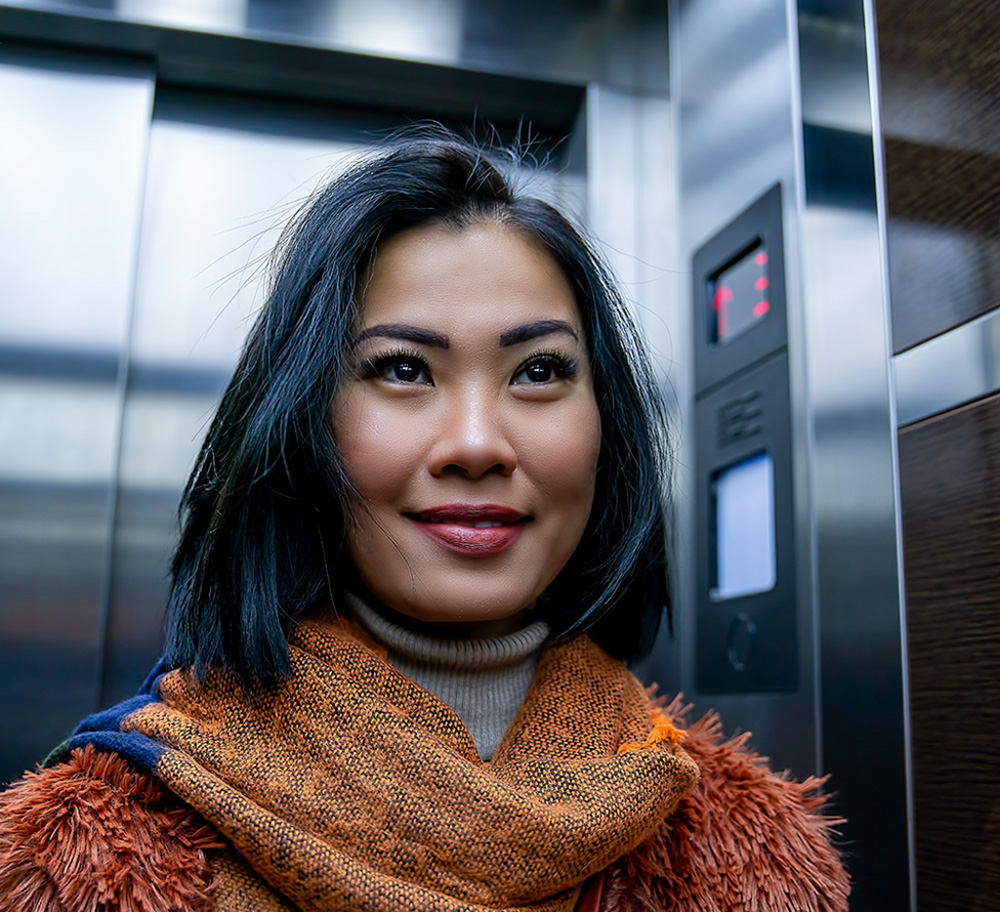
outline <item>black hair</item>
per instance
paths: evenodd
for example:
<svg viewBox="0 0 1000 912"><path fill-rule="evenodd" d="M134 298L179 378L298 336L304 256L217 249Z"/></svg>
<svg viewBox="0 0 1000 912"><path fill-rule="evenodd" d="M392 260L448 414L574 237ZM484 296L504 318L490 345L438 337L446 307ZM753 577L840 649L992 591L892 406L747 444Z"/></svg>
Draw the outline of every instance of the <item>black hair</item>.
<svg viewBox="0 0 1000 912"><path fill-rule="evenodd" d="M536 240L560 266L576 297L589 351L602 434L594 506L580 545L545 595L544 609L556 640L587 632L609 653L630 661L648 653L667 602L664 490L667 464L664 411L639 339L617 287L590 244L553 206L519 194L504 173L510 163L450 134L402 139L347 170L315 195L284 231L275 253L270 290L209 429L181 501L181 536L171 564L172 582L167 612L167 650L172 662L202 675L210 668L227 668L246 686L273 684L290 671L286 637L298 618L350 573L343 550L350 486L337 453L330 423L330 404L348 364L345 355L359 317L358 291L380 242L408 228L438 222L458 228L484 219L502 223Z"/></svg>

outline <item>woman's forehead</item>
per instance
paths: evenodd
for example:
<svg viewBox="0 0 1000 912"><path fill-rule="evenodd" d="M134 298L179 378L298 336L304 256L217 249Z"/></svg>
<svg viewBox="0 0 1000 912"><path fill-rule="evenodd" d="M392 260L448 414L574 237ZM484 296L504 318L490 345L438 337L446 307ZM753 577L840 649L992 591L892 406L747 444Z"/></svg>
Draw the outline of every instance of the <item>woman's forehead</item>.
<svg viewBox="0 0 1000 912"><path fill-rule="evenodd" d="M551 255L527 234L496 222L479 222L459 229L441 225L422 226L394 236L381 247L373 263L361 300L361 329L384 323L448 324L456 328L496 329L497 334L511 325L544 320L562 320L580 331L580 320L573 292L564 274Z"/></svg>

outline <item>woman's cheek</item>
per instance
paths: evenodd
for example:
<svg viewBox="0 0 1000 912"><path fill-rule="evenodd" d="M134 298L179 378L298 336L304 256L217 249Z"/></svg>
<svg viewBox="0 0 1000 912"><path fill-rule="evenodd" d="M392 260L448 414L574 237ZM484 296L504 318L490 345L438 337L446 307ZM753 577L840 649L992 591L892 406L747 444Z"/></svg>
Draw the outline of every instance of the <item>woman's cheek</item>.
<svg viewBox="0 0 1000 912"><path fill-rule="evenodd" d="M582 403L578 407L540 416L530 433L522 438L521 452L523 465L530 468L537 481L553 492L563 490L568 494L592 495L601 448L600 416L594 404Z"/></svg>
<svg viewBox="0 0 1000 912"><path fill-rule="evenodd" d="M335 437L347 476L363 497L372 498L382 487L391 487L394 476L405 473L406 455L413 452L415 442L407 431L405 423L393 418L392 410L384 407L363 391L357 391L337 403L332 417Z"/></svg>

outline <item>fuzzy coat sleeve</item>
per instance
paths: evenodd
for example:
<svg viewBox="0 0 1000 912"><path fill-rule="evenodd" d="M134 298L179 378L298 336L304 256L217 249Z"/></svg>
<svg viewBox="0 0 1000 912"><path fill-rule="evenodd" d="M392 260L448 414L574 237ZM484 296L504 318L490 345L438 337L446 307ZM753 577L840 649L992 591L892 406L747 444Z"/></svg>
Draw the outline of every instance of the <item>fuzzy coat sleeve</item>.
<svg viewBox="0 0 1000 912"><path fill-rule="evenodd" d="M91 747L74 751L69 761L24 777L0 797L0 912L107 912L118 909L133 912L201 912L210 908L212 875L207 853L224 847L216 832L190 809L182 805L149 774L138 771L117 755L100 753Z"/></svg>
<svg viewBox="0 0 1000 912"><path fill-rule="evenodd" d="M747 748L749 733L724 742L719 718L712 712L688 728L683 747L701 768L700 779L691 792L651 839L607 870L602 905L604 912L799 912L846 912L850 882L831 839L842 820L821 814L825 799L816 793L824 781L812 777L801 783L770 771L765 760ZM663 711L684 728L684 715L691 707L683 707L678 699Z"/></svg>

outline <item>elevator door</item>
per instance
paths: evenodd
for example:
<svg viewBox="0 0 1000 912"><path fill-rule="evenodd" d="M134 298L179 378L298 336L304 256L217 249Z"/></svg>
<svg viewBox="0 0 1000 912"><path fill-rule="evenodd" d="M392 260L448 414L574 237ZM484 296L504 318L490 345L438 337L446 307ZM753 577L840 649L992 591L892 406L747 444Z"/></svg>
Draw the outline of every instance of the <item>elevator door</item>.
<svg viewBox="0 0 1000 912"><path fill-rule="evenodd" d="M391 117L260 101L214 93L158 90L151 130L123 417L121 454L111 570L109 614L102 688L103 704L131 696L162 648L162 618L168 585L168 560L177 531L176 505L200 443L265 291L269 255L284 226L310 193L397 125Z"/></svg>
<svg viewBox="0 0 1000 912"><path fill-rule="evenodd" d="M153 91L151 66L70 53L54 54L0 42L0 709L0 784L17 775L63 738L74 719L93 709L97 701L121 406L119 382L125 352L133 278L133 262Z"/></svg>
<svg viewBox="0 0 1000 912"><path fill-rule="evenodd" d="M314 190L405 123L402 114L260 98L155 84L151 68L47 51L28 53L24 61L6 47L0 63L0 117L10 125L0 150L4 207L0 213L0 432L0 700L5 708L0 740L0 781L8 781L45 756L86 713L132 695L161 651L170 554L177 534L177 503L205 431L265 293L270 253L287 222ZM562 158L555 154L523 175L531 192L574 209L580 195L579 176L561 172Z"/></svg>

